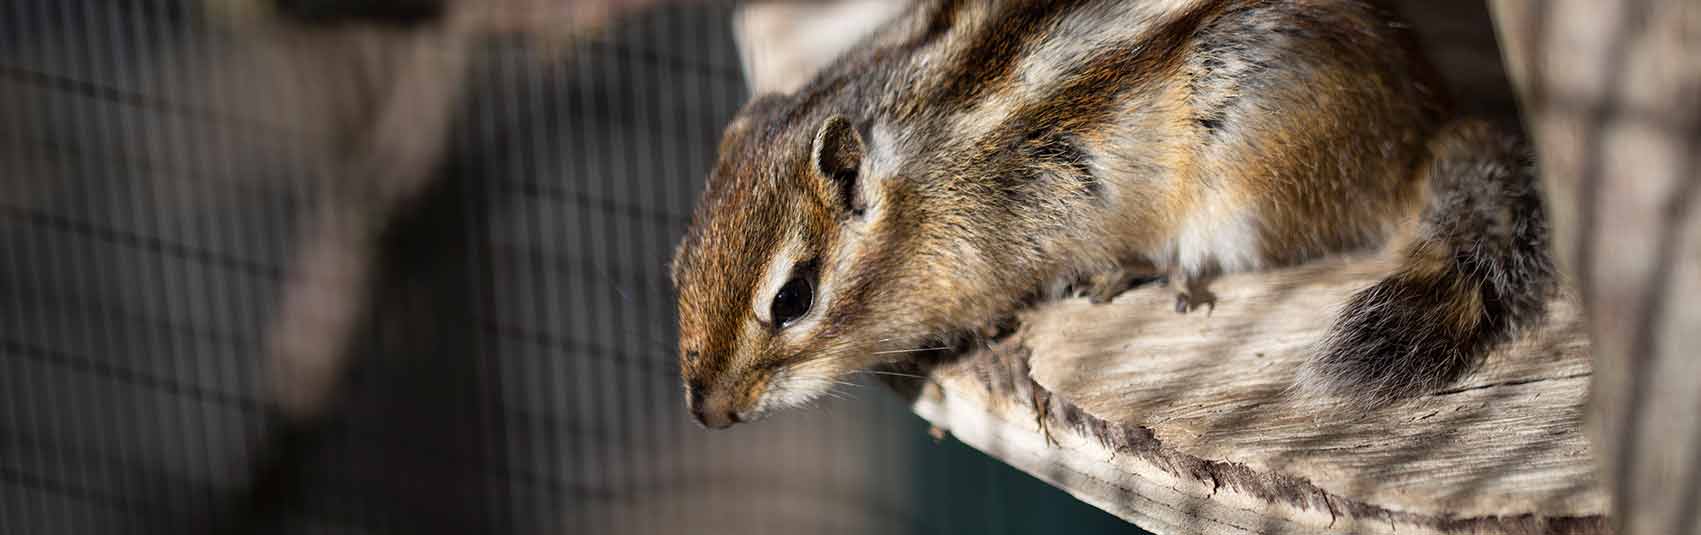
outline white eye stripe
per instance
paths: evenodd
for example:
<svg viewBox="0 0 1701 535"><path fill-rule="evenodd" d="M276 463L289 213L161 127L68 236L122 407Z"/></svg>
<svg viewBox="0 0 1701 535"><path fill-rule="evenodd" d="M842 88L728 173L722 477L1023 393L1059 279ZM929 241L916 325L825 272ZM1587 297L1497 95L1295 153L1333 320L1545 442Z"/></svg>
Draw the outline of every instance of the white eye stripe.
<svg viewBox="0 0 1701 535"><path fill-rule="evenodd" d="M775 296L790 278L795 265L808 259L802 258L804 254L803 240L799 233L793 232L787 236L786 241L778 248L767 266L753 294L751 306L756 317L765 324L772 324L771 309Z"/></svg>

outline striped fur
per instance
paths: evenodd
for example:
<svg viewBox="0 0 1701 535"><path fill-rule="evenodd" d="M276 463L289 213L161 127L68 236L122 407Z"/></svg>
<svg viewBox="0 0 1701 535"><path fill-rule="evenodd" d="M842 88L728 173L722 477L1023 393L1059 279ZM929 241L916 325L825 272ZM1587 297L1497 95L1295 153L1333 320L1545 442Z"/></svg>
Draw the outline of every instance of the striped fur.
<svg viewBox="0 0 1701 535"><path fill-rule="evenodd" d="M845 374L933 345L1006 316L1062 281L1132 279L1094 275L1131 268L1201 282L1215 273L1275 266L1383 243L1420 210L1427 142L1450 113L1433 74L1393 15L1363 1L1157 0L941 0L922 3L828 67L795 93L754 98L726 130L717 164L672 266L679 303L681 356L695 411L716 415L715 424L752 420L769 409L809 402ZM773 260L782 247L811 263L819 305L791 328L764 322L755 312L776 274ZM824 126L841 118L853 126L831 136L860 158L856 172L824 177L815 159Z"/></svg>

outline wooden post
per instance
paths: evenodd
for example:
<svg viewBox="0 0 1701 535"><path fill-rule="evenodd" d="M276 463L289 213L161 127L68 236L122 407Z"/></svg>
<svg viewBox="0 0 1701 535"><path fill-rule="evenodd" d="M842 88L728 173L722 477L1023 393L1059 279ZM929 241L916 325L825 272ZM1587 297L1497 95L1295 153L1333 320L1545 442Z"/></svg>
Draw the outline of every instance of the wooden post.
<svg viewBox="0 0 1701 535"><path fill-rule="evenodd" d="M1562 264L1582 293L1597 354L1589 425L1606 481L1610 482L1622 534L1701 534L1701 337L1701 225L1696 191L1701 172L1701 5L1685 0L1549 0L1536 2L1493 0L1495 20L1538 152Z"/></svg>

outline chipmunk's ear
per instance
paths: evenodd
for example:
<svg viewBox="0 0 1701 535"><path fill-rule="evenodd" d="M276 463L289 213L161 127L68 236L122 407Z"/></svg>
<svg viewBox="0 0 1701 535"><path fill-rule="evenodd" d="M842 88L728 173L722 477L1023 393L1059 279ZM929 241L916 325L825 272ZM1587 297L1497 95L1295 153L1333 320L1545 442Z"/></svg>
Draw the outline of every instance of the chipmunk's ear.
<svg viewBox="0 0 1701 535"><path fill-rule="evenodd" d="M815 137L811 159L815 172L829 183L830 189L851 215L861 216L866 206L858 183L866 150L862 137L851 122L843 116L835 115L824 120Z"/></svg>

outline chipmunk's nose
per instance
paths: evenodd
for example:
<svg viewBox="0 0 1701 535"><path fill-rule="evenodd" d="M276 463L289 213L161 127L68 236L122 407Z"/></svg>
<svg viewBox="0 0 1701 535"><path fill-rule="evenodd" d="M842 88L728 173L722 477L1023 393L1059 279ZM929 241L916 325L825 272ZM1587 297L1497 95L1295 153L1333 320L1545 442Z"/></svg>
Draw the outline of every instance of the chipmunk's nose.
<svg viewBox="0 0 1701 535"><path fill-rule="evenodd" d="M724 429L740 421L736 413L729 410L705 410L700 407L697 409L693 410L693 415L700 424L711 429Z"/></svg>
<svg viewBox="0 0 1701 535"><path fill-rule="evenodd" d="M705 427L712 429L724 429L740 421L727 396L706 396L703 392L704 388L690 388L688 407L696 421Z"/></svg>

